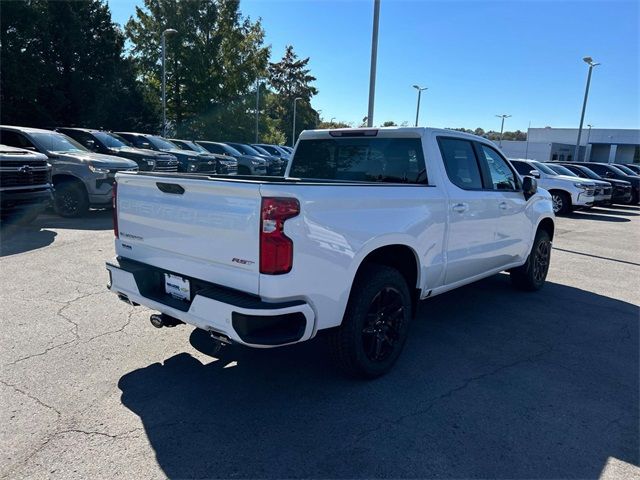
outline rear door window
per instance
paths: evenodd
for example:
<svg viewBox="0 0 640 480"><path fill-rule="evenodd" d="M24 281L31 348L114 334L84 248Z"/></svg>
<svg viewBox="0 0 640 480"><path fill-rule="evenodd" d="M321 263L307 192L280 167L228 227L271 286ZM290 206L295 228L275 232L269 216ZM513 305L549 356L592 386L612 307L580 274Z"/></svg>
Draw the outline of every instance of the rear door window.
<svg viewBox="0 0 640 480"><path fill-rule="evenodd" d="M292 177L315 179L372 182L393 183L427 183L425 164L420 138L359 138L341 137L343 138L301 140L298 144L290 173Z"/></svg>
<svg viewBox="0 0 640 480"><path fill-rule="evenodd" d="M479 166L474 150L472 142L464 139L446 138L439 137L438 141L447 174L452 183L462 189L471 190L482 189L483 187Z"/></svg>

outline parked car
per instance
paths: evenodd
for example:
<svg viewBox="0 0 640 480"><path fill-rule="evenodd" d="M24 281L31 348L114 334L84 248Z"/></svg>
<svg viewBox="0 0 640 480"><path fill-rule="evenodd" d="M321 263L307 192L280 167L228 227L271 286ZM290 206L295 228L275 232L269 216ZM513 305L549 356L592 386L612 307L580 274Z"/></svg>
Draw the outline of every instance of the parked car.
<svg viewBox="0 0 640 480"><path fill-rule="evenodd" d="M54 207L57 213L64 217L77 217L86 214L90 207L104 208L112 206L112 188L116 173L121 171L138 172L138 165L133 161L115 156L91 152L71 138L61 133L48 130L14 126L0 126L0 143L44 154L52 166L52 179L54 187Z"/></svg>
<svg viewBox="0 0 640 480"><path fill-rule="evenodd" d="M640 175L640 164L624 164L625 167L627 167L627 169L632 170L636 175Z"/></svg>
<svg viewBox="0 0 640 480"><path fill-rule="evenodd" d="M302 131L285 179L229 177L185 180L181 176L119 175L116 204L116 259L107 263L110 290L122 300L161 312L151 316L154 327L171 326L185 322L210 332L216 341L264 348L303 342L326 329L336 361L350 374L371 378L389 372L402 350L418 302L507 269L516 287L533 291L543 287L549 266L554 224L551 196L528 175L521 180L493 143L481 137L448 130L417 128ZM224 219L224 222L197 222L201 218ZM156 186L160 180L166 185L166 194ZM185 202L180 193L188 194L194 201Z"/></svg>
<svg viewBox="0 0 640 480"><path fill-rule="evenodd" d="M53 189L51 181L51 167L48 163L46 155L27 150L4 145L0 145L0 218L3 222L30 223L50 204L53 198Z"/></svg>
<svg viewBox="0 0 640 480"><path fill-rule="evenodd" d="M604 163L588 162L570 162L573 164L586 166L605 179L614 179L628 181L632 186L632 203L636 204L640 203L640 176L631 175L620 169L618 165Z"/></svg>
<svg viewBox="0 0 640 480"><path fill-rule="evenodd" d="M156 135L128 132L115 132L120 136L137 148L150 149L155 151L168 153L176 157L178 161L178 171L186 173L216 173L216 168L217 160L212 156L196 152L182 150L168 140Z"/></svg>
<svg viewBox="0 0 640 480"><path fill-rule="evenodd" d="M520 175L525 176L531 175L539 180L539 185L543 188L549 191L552 197L554 214L563 214L568 213L577 208L586 208L594 206L595 196L595 183L584 179L567 176L559 175L544 164L536 161L519 159L510 159L511 163Z"/></svg>
<svg viewBox="0 0 640 480"><path fill-rule="evenodd" d="M89 150L98 153L109 154L132 160L138 164L139 171L177 172L178 168L178 162L176 157L169 153L147 149L134 148L122 138L115 134L110 132L92 129L62 127L54 129L72 138Z"/></svg>
<svg viewBox="0 0 640 480"><path fill-rule="evenodd" d="M267 170L266 174L275 176L284 174L284 170L283 168L287 163L279 157L273 156L269 154L263 154L261 153L251 146L247 144L230 142L224 142L229 146L241 152L242 154L264 159L266 162Z"/></svg>
<svg viewBox="0 0 640 480"><path fill-rule="evenodd" d="M270 154L288 160L290 157L291 153L281 147L276 145L264 144L251 144L255 148L261 148L265 150Z"/></svg>
<svg viewBox="0 0 640 480"><path fill-rule="evenodd" d="M224 143L205 141L197 141L196 143L204 148L211 153L231 156L237 160L238 166L238 174L243 175L258 175L262 176L267 174L267 161L261 157L250 155L246 155L232 147Z"/></svg>
<svg viewBox="0 0 640 480"><path fill-rule="evenodd" d="M286 151L290 154L292 155L294 151L292 147L281 145L279 147Z"/></svg>
<svg viewBox="0 0 640 480"><path fill-rule="evenodd" d="M589 181L595 184L594 203L595 206L602 205L612 205L612 193L613 189L611 184L605 181L593 179L589 179ZM544 164L550 168L559 175L568 176L578 178L582 178L574 172L559 164L551 162L547 162Z"/></svg>
<svg viewBox="0 0 640 480"><path fill-rule="evenodd" d="M263 148L259 146L253 145L248 145L257 151L263 158L267 158L269 163L271 166L270 175L283 175L286 170L287 164L287 160L284 156L275 155L269 152Z"/></svg>
<svg viewBox="0 0 640 480"><path fill-rule="evenodd" d="M609 183L613 188L612 195L612 202L616 204L628 204L632 202L632 185L627 181L601 177L590 169L584 165L568 164L566 163L562 165L582 178L605 181Z"/></svg>
<svg viewBox="0 0 640 480"><path fill-rule="evenodd" d="M238 162L234 157L224 154L215 154L208 151L206 149L192 141L176 139L170 139L170 141L178 147L184 150L201 153L214 156L217 163L216 168L217 174L236 175L238 170Z"/></svg>

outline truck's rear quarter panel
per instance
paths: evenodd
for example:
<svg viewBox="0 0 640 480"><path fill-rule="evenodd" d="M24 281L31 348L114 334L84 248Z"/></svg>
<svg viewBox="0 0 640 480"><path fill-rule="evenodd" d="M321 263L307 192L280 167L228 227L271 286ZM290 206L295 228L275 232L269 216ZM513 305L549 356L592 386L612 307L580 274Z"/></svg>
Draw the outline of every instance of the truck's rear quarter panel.
<svg viewBox="0 0 640 480"><path fill-rule="evenodd" d="M422 185L295 185L293 184L262 184L261 190L262 196L295 197L300 201L301 214L285 222L285 234L294 241L293 268L287 275L260 275L260 295L266 299L304 299L316 310L318 329L340 325L357 268L368 253L382 246L397 244L406 245L414 250L418 264L424 266L417 281L422 285L426 279L437 283L443 272L443 247L446 212L446 202L439 188Z"/></svg>

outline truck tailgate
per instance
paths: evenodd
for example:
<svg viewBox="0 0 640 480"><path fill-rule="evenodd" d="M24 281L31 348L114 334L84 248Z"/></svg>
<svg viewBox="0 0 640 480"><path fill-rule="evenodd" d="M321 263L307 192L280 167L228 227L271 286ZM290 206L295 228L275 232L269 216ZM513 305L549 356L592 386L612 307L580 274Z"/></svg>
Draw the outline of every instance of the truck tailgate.
<svg viewBox="0 0 640 480"><path fill-rule="evenodd" d="M119 239L116 243L116 253L120 256L155 266L177 274L195 278L255 294L259 294L259 238L261 197L259 184L250 182L238 182L177 176L127 175L118 174L117 204L118 212Z"/></svg>

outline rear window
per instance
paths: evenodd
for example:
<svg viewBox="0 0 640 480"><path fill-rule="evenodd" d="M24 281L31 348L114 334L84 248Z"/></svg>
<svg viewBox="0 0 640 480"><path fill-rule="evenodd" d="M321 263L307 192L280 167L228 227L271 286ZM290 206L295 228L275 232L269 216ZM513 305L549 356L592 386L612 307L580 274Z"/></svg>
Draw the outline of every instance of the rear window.
<svg viewBox="0 0 640 480"><path fill-rule="evenodd" d="M336 138L334 139L301 140L297 147L290 172L290 176L299 178L390 183L427 183L425 164L420 138Z"/></svg>

